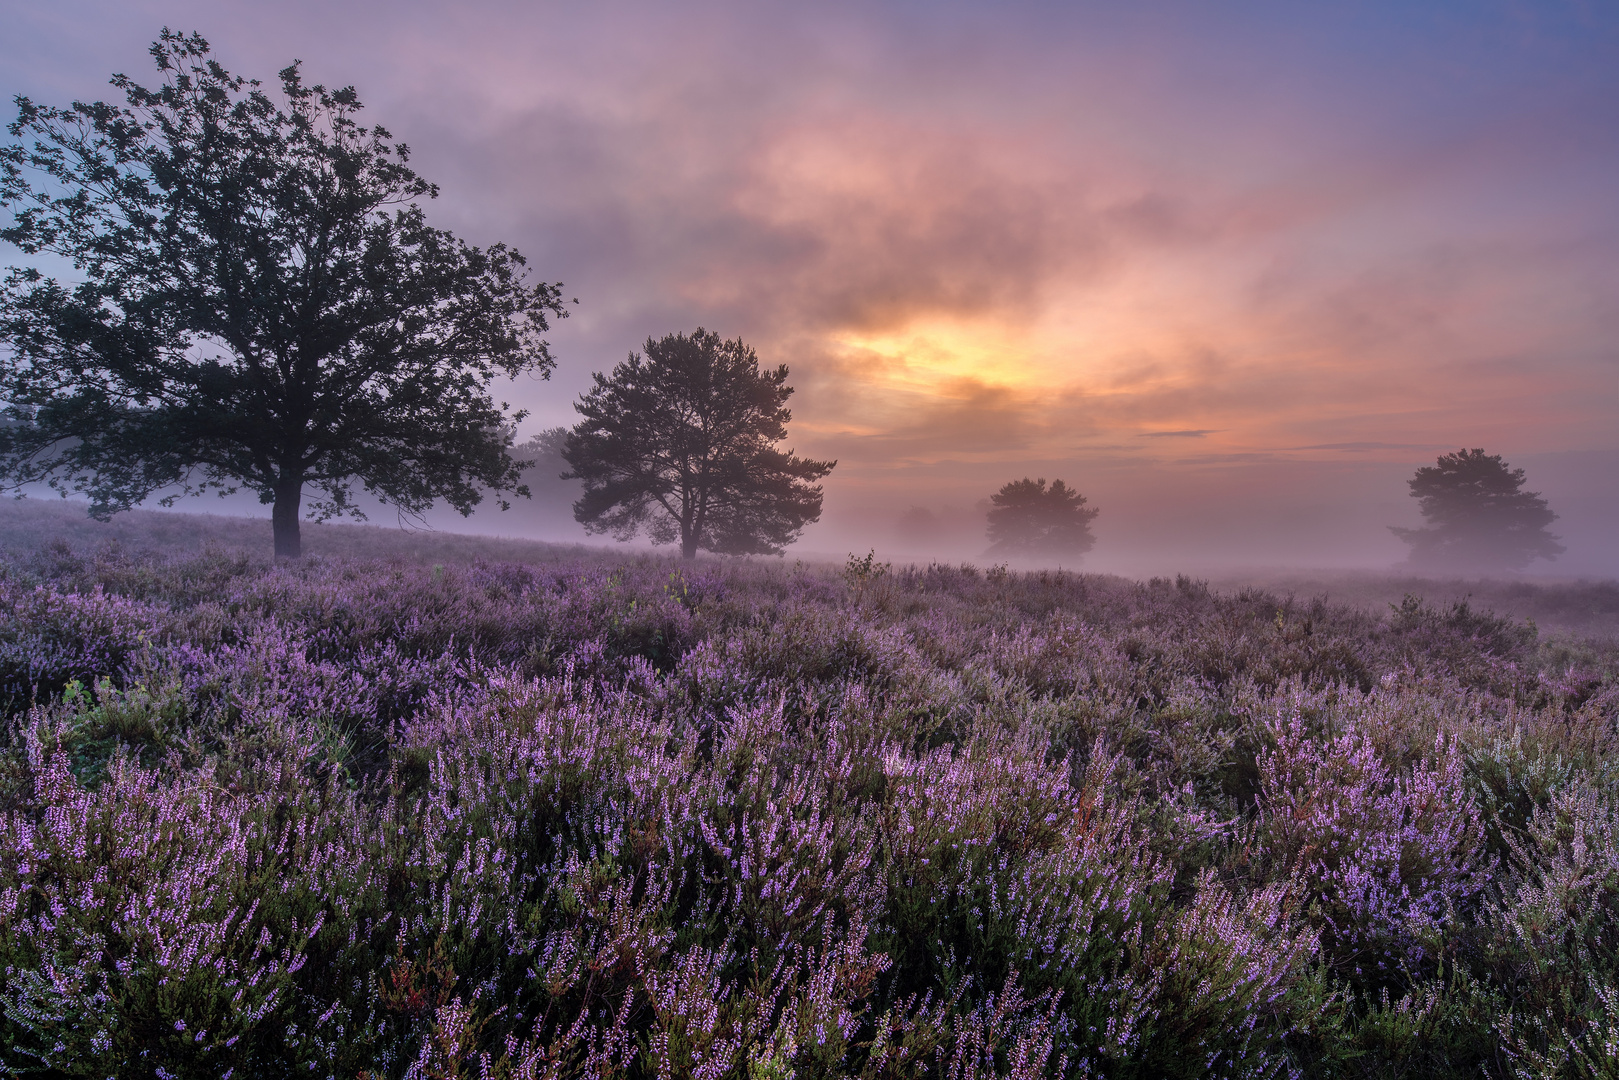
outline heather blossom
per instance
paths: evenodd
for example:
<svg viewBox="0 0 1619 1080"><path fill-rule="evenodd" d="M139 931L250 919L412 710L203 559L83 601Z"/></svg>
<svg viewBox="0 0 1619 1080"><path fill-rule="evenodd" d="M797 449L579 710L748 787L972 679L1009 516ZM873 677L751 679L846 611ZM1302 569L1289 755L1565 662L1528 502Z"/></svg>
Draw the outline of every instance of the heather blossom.
<svg viewBox="0 0 1619 1080"><path fill-rule="evenodd" d="M1408 605L1387 616L1177 583L933 566L852 570L640 561L438 566L336 559L270 567L218 552L174 560L53 550L0 576L0 672L10 719L0 770L0 1074L465 1077L1327 1076L1374 1063L1382 1075L1601 1073L1619 1028L1614 739L1619 663L1599 646L1548 645L1470 612Z"/></svg>

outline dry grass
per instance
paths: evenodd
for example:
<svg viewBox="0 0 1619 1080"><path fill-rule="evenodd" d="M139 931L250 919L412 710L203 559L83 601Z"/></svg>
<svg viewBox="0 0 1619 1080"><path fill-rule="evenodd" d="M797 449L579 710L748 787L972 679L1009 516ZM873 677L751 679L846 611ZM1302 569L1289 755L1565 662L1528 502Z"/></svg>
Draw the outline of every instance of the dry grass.
<svg viewBox="0 0 1619 1080"><path fill-rule="evenodd" d="M241 552L268 559L273 548L271 522L265 518L136 510L117 515L105 524L88 517L84 503L60 500L26 499L0 501L0 550L19 553L60 540L75 548L94 549L112 542L132 551L195 552L211 547ZM304 554L314 557L400 559L408 562L457 564L478 561L525 563L590 560L613 555L611 550L596 547L362 524L318 524L305 522L302 527Z"/></svg>

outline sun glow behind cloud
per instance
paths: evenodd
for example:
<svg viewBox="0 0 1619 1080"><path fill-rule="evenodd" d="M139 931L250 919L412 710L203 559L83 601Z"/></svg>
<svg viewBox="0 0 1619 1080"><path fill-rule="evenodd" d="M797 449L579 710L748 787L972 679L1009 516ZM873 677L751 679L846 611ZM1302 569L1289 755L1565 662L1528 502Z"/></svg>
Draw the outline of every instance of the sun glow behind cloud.
<svg viewBox="0 0 1619 1080"><path fill-rule="evenodd" d="M1001 325L953 325L942 319L917 321L897 330L880 333L834 332L828 339L829 351L841 361L846 372L855 373L870 387L885 387L907 394L936 394L964 379L1023 391L1050 385L1052 372L1032 342Z"/></svg>
<svg viewBox="0 0 1619 1080"><path fill-rule="evenodd" d="M811 104L793 122L772 127L740 161L725 196L732 220L769 241L758 272L707 264L677 285L696 307L777 316L753 332L763 343L786 350L814 392L798 412L815 436L857 432L905 449L896 464L942 460L963 450L962 410L977 408L986 419L970 442L979 456L996 456L984 438L997 432L1004 461L1096 451L1162 461L1173 448L1129 439L1150 430L1202 430L1207 453L1289 455L1301 444L1383 442L1392 456L1416 437L1495 438L1513 429L1550 382L1597 376L1566 348L1601 318L1597 305L1570 300L1566 333L1535 313L1553 293L1597 269L1552 231L1531 242L1473 206L1488 194L1433 191L1434 179L1456 163L1420 167L1365 161L1345 170L1342 152L1316 136L1299 140L1284 168L1256 179L1245 166L1212 159L1201 172L1163 167L1079 123L1072 133L916 124L882 110L820 112ZM1560 434L1601 440L1604 418L1601 408L1570 419ZM1513 358L1538 351L1532 384Z"/></svg>

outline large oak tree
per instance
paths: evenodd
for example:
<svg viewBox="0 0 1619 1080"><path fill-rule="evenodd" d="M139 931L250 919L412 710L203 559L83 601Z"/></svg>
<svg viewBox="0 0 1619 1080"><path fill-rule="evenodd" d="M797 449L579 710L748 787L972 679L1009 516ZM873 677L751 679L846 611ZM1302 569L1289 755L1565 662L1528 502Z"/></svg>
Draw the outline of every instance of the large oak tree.
<svg viewBox="0 0 1619 1080"><path fill-rule="evenodd" d="M353 497L356 485L407 513L420 513L440 498L467 514L487 490L521 492L520 463L506 453L517 414L489 394L496 376L549 375L548 316L563 316L558 284L529 284L523 256L502 244L479 249L427 224L420 203L438 191L410 169L408 148L380 126L360 126L355 91L305 84L296 63L279 73L279 94L225 71L202 38L165 31L151 51L164 78L155 90L114 76L126 102L47 107L19 97L13 144L0 151L0 202L13 216L0 236L30 255L70 260L79 281L63 285L35 265L10 269L0 294L0 391L9 421L0 432L0 472L14 487L41 482L90 496L92 514L104 518L154 495L246 488L271 505L277 555L299 554L299 516L361 515ZM303 508L306 487L318 497Z"/></svg>
<svg viewBox="0 0 1619 1080"><path fill-rule="evenodd" d="M1521 569L1537 558L1554 559L1566 550L1547 529L1557 516L1540 494L1521 490L1527 480L1523 468L1513 469L1498 455L1488 455L1479 447L1440 456L1434 466L1419 468L1408 484L1412 498L1417 498L1426 526L1418 529L1391 527L1391 531L1410 546L1411 565L1427 569L1458 571Z"/></svg>
<svg viewBox="0 0 1619 1080"><path fill-rule="evenodd" d="M585 489L573 512L588 531L629 539L644 529L655 544L679 541L683 558L694 558L699 549L725 554L775 553L798 537L801 528L819 518L823 489L812 482L826 476L837 463L804 459L777 449L792 415L784 404L794 390L786 384L787 366L762 371L753 348L699 328L693 335L674 334L646 342L644 356L633 353L609 375L594 374L595 387L574 406L584 418L569 436L564 454Z"/></svg>

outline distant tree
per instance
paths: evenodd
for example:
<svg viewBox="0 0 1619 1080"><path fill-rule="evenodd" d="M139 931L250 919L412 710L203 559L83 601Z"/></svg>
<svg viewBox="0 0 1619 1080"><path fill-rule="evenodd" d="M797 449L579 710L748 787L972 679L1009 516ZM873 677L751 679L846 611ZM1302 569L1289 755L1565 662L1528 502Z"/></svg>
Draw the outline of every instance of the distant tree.
<svg viewBox="0 0 1619 1080"><path fill-rule="evenodd" d="M988 513L988 535L993 543L988 554L1031 557L1081 555L1095 544L1089 525L1099 513L1098 509L1086 507L1086 498L1057 479L1047 489L1045 479L1032 480L1026 478L1005 484L991 499L992 506Z"/></svg>
<svg viewBox="0 0 1619 1080"><path fill-rule="evenodd" d="M531 489L532 497L538 499L542 491L557 493L570 491L567 500L570 506L577 496L579 485L562 478L570 467L564 455L570 431L564 426L542 430L526 441L513 447L510 452L521 466L525 484Z"/></svg>
<svg viewBox="0 0 1619 1080"><path fill-rule="evenodd" d="M466 515L488 489L521 492L519 463L507 454L517 414L490 399L493 378L551 371L547 316L564 316L558 285L528 285L522 255L502 245L480 250L428 225L418 202L438 193L408 167L408 149L381 127L361 127L355 91L304 84L296 63L280 72L277 97L218 65L203 38L165 31L151 50L165 81L155 90L115 75L127 103L43 107L23 97L10 133L23 141L0 149L0 204L13 212L0 237L29 254L66 257L83 280L67 287L34 268L11 268L0 294L0 396L13 423L0 430L0 474L14 487L38 482L91 496L91 514L103 520L166 487L186 494L247 488L272 505L276 555L297 556L304 487L319 491L310 516L362 515L352 500L354 485L413 514L442 498Z"/></svg>
<svg viewBox="0 0 1619 1080"><path fill-rule="evenodd" d="M1501 458L1476 448L1439 456L1435 466L1420 468L1408 483L1411 496L1417 499L1427 526L1419 529L1391 527L1391 531L1411 547L1410 562L1420 567L1470 570L1521 569L1537 558L1554 559L1567 550L1546 529L1557 517L1538 493L1521 491L1526 479L1524 469L1512 469Z"/></svg>
<svg viewBox="0 0 1619 1080"><path fill-rule="evenodd" d="M903 542L911 544L927 544L938 540L941 524L938 515L928 508L920 505L912 505L898 517L895 523L895 534Z"/></svg>
<svg viewBox="0 0 1619 1080"><path fill-rule="evenodd" d="M826 476L837 463L803 459L777 449L792 415L783 405L794 390L786 385L787 366L762 372L753 348L699 328L693 335L674 334L646 342L644 356L633 353L608 376L594 374L595 387L574 406L585 417L569 436L564 454L586 491L573 510L587 530L627 540L643 529L654 543L680 542L682 557L692 559L699 549L726 554L774 553L797 538L803 526L819 518L823 489L812 482Z"/></svg>
<svg viewBox="0 0 1619 1080"><path fill-rule="evenodd" d="M571 469L564 455L569 428L555 427L541 431L509 449L510 456L522 465L521 482L529 491L529 497L515 504L510 511L509 531L557 541L578 538L580 531L573 517L573 504L582 495L583 485L576 479L564 479Z"/></svg>

